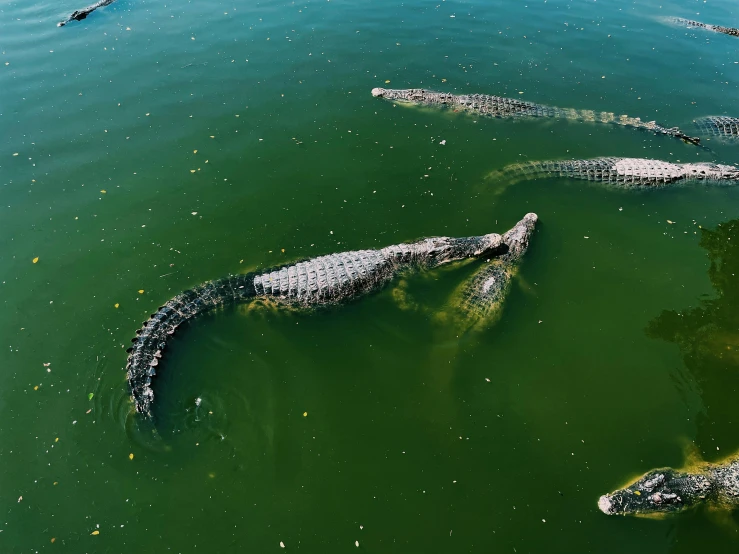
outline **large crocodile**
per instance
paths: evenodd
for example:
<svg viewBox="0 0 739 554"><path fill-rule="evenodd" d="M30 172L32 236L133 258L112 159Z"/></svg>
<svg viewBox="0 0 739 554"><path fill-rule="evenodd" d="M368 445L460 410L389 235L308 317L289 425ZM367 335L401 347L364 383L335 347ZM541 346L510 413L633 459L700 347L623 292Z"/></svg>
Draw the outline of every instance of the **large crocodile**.
<svg viewBox="0 0 739 554"><path fill-rule="evenodd" d="M107 6L114 2L114 0L101 0L91 5L80 10L77 10L70 14L66 20L61 21L56 25L60 27L64 26L68 23L75 20L80 21L84 19L92 12L101 7Z"/></svg>
<svg viewBox="0 0 739 554"><path fill-rule="evenodd" d="M735 139L739 138L739 118L727 116L707 116L693 121L701 133L715 137L730 138Z"/></svg>
<svg viewBox="0 0 739 554"><path fill-rule="evenodd" d="M420 89L394 89L374 88L371 95L399 102L428 106L442 107L483 116L502 118L521 117L543 117L608 123L651 131L659 135L668 135L696 145L700 143L700 138L690 137L675 127L666 128L653 121L647 122L625 115L618 116L610 112L599 112L553 107L515 99L481 94L457 95Z"/></svg>
<svg viewBox="0 0 739 554"><path fill-rule="evenodd" d="M670 21L680 24L686 25L690 27L697 27L733 36L739 37L739 29L708 24L683 18L673 17L675 18L669 18Z"/></svg>
<svg viewBox="0 0 739 554"><path fill-rule="evenodd" d="M678 182L692 182L699 181L716 183L721 182L739 182L739 167L712 163L672 163L658 160L631 158L604 157L594 159L529 162L511 165L498 174L525 179L552 176L566 177L606 183L623 187L645 186L656 187Z"/></svg>
<svg viewBox="0 0 739 554"><path fill-rule="evenodd" d="M716 506L729 509L739 507L739 455L734 455L719 463L698 462L682 470L667 468L652 470L625 487L600 497L598 504L601 511L609 515L644 515L677 512L706 502Z"/></svg>
<svg viewBox="0 0 739 554"><path fill-rule="evenodd" d="M377 250L361 250L323 256L279 268L228 277L207 282L176 296L161 307L142 326L128 351L127 376L136 410L146 416L151 416L154 397L152 379L169 338L181 324L201 314L226 305L253 301L261 298L301 306L314 306L334 304L369 292L382 286L400 272L411 269L432 268L456 260L477 257L493 257L506 254L510 247L498 233L462 238L439 237L423 239L416 242L396 245ZM535 219L535 215L529 214L524 221ZM499 298L491 293L490 298Z"/></svg>

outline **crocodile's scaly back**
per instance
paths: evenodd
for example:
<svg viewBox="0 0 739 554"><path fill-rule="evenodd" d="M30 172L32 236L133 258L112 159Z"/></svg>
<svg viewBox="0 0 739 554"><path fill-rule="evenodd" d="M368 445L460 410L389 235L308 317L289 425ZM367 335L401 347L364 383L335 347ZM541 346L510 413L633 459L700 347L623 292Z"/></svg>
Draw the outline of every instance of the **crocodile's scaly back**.
<svg viewBox="0 0 739 554"><path fill-rule="evenodd" d="M667 18L671 21L675 23L687 25L688 27L701 28L732 36L739 37L739 29L736 28L726 27L715 25L707 24L700 22L683 18L673 17L675 18Z"/></svg>
<svg viewBox="0 0 739 554"><path fill-rule="evenodd" d="M322 256L272 270L233 276L208 282L176 296L157 310L138 332L129 353L126 370L135 406L138 412L150 417L154 396L152 380L169 338L180 325L197 316L216 308L261 297L304 306L327 305L350 299L380 287L400 271L415 268L432 268L445 263L466 258L484 256L494 257L504 252L505 248L499 233L463 238L437 237L375 250L362 250Z"/></svg>
<svg viewBox="0 0 739 554"><path fill-rule="evenodd" d="M726 116L707 116L696 120L694 122L699 131L703 134L716 137L735 139L739 139L739 118Z"/></svg>
<svg viewBox="0 0 739 554"><path fill-rule="evenodd" d="M527 250L538 219L537 214L529 213L510 230L503 235L503 243L506 247L506 252L497 258L487 261L457 291L452 302L458 309L465 327L470 327L482 324L488 325L496 321L500 317L505 299L510 289L511 282L518 270L521 261Z"/></svg>
<svg viewBox="0 0 739 554"><path fill-rule="evenodd" d="M442 107L483 116L502 118L525 117L543 117L614 124L649 131L659 135L668 135L698 145L701 139L688 136L677 128L666 128L653 121L645 122L638 118L606 112L553 107L520 100L496 96L480 94L456 95L449 93L431 91L423 89L394 89L374 88L371 95L394 101L403 102L426 106Z"/></svg>
<svg viewBox="0 0 739 554"><path fill-rule="evenodd" d="M555 176L588 180L623 187L656 187L678 182L694 182L698 181L716 183L720 182L735 183L739 182L739 167L710 163L688 163L678 164L657 160L648 159L607 157L584 160L572 160L529 162L508 166L499 174L517 179L531 179Z"/></svg>

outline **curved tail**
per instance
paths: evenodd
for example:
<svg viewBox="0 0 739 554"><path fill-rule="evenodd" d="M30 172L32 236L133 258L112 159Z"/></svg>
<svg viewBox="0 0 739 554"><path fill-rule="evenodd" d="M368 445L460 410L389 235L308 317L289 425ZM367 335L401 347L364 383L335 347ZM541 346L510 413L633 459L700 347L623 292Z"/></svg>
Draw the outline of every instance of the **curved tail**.
<svg viewBox="0 0 739 554"><path fill-rule="evenodd" d="M169 338L181 324L212 309L234 303L255 296L254 282L254 274L244 274L207 282L176 296L158 309L142 326L137 332L137 337L132 339L133 345L127 350L129 354L126 367L128 380L137 411L147 416L151 416L151 409L153 401L152 378L156 373L156 367Z"/></svg>

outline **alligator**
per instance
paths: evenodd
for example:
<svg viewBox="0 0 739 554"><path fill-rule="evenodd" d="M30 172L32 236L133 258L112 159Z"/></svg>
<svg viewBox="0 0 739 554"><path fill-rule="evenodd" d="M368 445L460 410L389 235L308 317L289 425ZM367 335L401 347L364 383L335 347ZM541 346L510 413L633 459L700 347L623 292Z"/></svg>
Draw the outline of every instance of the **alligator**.
<svg viewBox="0 0 739 554"><path fill-rule="evenodd" d="M719 116L707 116L693 121L699 131L705 134L717 137L737 139L739 136L739 117Z"/></svg>
<svg viewBox="0 0 739 554"><path fill-rule="evenodd" d="M566 177L606 183L622 187L635 187L644 186L657 187L679 182L690 182L701 181L714 183L723 182L739 182L739 167L710 163L683 163L677 164L658 160L634 158L602 157L593 159L529 162L511 165L497 174L514 176L523 179L552 176Z"/></svg>
<svg viewBox="0 0 739 554"><path fill-rule="evenodd" d="M422 239L416 242L399 244L380 249L352 251L322 256L282 267L232 276L207 282L176 296L160 307L138 331L130 349L126 367L128 380L136 411L151 419L154 397L152 380L169 338L180 325L203 313L232 304L250 302L261 299L299 307L309 307L336 304L376 290L401 272L413 269L431 269L446 263L467 258L493 257L506 254L510 249L501 235L496 233L462 238L439 237ZM529 214L524 221L535 219L535 215ZM490 292L489 298L499 298L494 293Z"/></svg>
<svg viewBox="0 0 739 554"><path fill-rule="evenodd" d="M674 17L668 19L674 23L683 24L692 27L696 27L705 29L737 37L739 37L739 29L708 24L683 18Z"/></svg>
<svg viewBox="0 0 739 554"><path fill-rule="evenodd" d="M697 462L682 470L670 468L656 469L648 472L629 485L600 497L598 505L602 512L609 515L646 515L674 513L705 503L718 507L728 509L739 507L739 453L717 463Z"/></svg>
<svg viewBox="0 0 739 554"><path fill-rule="evenodd" d="M700 138L690 137L677 128L666 128L653 121L647 122L625 115L618 116L610 112L599 112L553 107L515 99L481 94L457 95L420 89L394 89L374 88L371 93L375 97L379 97L402 103L448 108L477 115L500 118L527 117L543 117L614 124L639 129L647 130L659 135L671 136L696 145L700 144Z"/></svg>
<svg viewBox="0 0 739 554"><path fill-rule="evenodd" d="M527 250L538 219L537 214L529 213L510 230L503 235L503 241L508 247L507 251L494 259L487 262L479 269L459 288L454 297L453 302L469 326L481 322L489 324L499 319L505 298L510 288L512 279L516 274L523 256Z"/></svg>
<svg viewBox="0 0 739 554"><path fill-rule="evenodd" d="M101 7L109 5L116 0L101 0L91 5L80 10L77 10L70 14L67 19L59 22L57 26L61 27L74 20L79 21L84 19L92 12Z"/></svg>

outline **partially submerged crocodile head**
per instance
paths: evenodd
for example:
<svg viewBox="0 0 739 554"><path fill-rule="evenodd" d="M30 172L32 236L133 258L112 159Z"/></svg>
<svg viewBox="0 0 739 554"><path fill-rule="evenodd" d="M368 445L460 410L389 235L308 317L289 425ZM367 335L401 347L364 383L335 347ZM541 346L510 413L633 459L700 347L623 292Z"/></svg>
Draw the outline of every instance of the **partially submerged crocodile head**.
<svg viewBox="0 0 739 554"><path fill-rule="evenodd" d="M683 472L670 468L664 468L650 471L630 484L609 494L601 496L598 502L598 506L602 512L608 515L654 515L678 512L701 502L711 495L713 487L710 481L705 474Z"/></svg>
<svg viewBox="0 0 739 554"><path fill-rule="evenodd" d="M378 97L398 102L417 104L442 104L447 103L452 104L455 100L455 95L448 93L443 93L421 89L396 89L374 88L371 90L373 97Z"/></svg>
<svg viewBox="0 0 739 554"><path fill-rule="evenodd" d="M471 237L434 237L421 240L418 244L418 248L421 258L422 265L431 268L449 262L471 258L477 258L485 256L494 256L503 252L506 246L503 242L503 237L496 233Z"/></svg>

